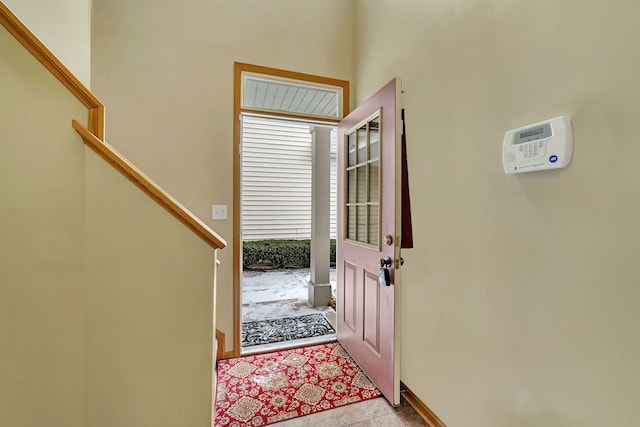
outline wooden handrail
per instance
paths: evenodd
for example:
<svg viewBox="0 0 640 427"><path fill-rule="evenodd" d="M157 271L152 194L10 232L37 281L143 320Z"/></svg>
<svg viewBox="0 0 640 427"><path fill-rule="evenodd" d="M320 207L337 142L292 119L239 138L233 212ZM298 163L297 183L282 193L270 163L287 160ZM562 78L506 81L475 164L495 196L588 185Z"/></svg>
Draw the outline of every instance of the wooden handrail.
<svg viewBox="0 0 640 427"><path fill-rule="evenodd" d="M88 127L90 131L100 139L104 139L104 106L95 95L91 92L74 76L72 72L59 61L52 53L11 11L1 0L0 3L0 23L37 59L85 106L89 109L88 116Z"/></svg>
<svg viewBox="0 0 640 427"><path fill-rule="evenodd" d="M75 120L73 120L73 126L83 139L86 145L90 148L139 188L166 210L191 230L214 249L223 249L226 245L225 240L218 235L187 209L167 193L141 171L132 164L112 147L108 144L97 137Z"/></svg>
<svg viewBox="0 0 640 427"><path fill-rule="evenodd" d="M104 121L105 111L104 106L95 95L74 76L72 72L59 61L55 56L11 11L4 3L0 0L0 23L78 99L88 110L88 124L87 129L73 119L73 126L89 147L110 164L208 244L215 249L220 249L226 247L226 242L193 214L163 190L109 145L104 142Z"/></svg>

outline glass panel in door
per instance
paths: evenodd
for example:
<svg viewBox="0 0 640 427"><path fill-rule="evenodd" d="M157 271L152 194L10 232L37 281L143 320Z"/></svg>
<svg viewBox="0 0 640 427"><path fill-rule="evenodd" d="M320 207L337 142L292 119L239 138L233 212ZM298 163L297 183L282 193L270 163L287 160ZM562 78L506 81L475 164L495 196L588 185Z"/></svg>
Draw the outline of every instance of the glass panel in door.
<svg viewBox="0 0 640 427"><path fill-rule="evenodd" d="M379 237L380 165L380 111L347 133L346 138L347 158L345 176L346 180L345 193L345 211L348 220L344 221L346 229L345 236L347 240L352 240L365 245L379 246Z"/></svg>

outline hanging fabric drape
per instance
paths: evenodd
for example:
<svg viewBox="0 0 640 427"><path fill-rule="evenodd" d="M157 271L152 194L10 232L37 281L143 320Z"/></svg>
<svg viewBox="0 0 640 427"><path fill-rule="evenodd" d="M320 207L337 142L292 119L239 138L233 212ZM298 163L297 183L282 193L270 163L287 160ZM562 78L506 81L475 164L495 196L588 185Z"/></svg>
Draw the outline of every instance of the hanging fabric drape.
<svg viewBox="0 0 640 427"><path fill-rule="evenodd" d="M401 113L402 126L401 149L402 162L401 167L401 189L402 193L401 206L402 216L401 239L401 248L413 248L413 239L412 224L411 209L409 184L406 137L405 118L405 110L402 108Z"/></svg>

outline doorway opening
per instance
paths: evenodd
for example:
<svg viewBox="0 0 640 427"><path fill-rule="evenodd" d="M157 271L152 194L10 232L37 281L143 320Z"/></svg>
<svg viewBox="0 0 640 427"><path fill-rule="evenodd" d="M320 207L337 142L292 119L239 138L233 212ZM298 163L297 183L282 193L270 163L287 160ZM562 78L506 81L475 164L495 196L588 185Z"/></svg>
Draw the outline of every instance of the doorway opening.
<svg viewBox="0 0 640 427"><path fill-rule="evenodd" d="M349 83L345 81L246 64L235 63L234 188L234 224L233 355L263 352L278 348L296 346L315 342L299 341L297 332L319 331L324 333L304 338L335 339L335 310L329 306L332 298L331 275L335 287L335 270L330 270L330 259L335 260L336 188L336 126L348 109ZM268 343L279 327L286 339ZM249 323L271 321L271 323L246 327ZM333 128L333 145L330 140Z"/></svg>
<svg viewBox="0 0 640 427"><path fill-rule="evenodd" d="M336 339L335 297L335 255L337 178L336 174L337 152L337 127L332 125L320 125L306 121L243 114L241 118L241 241L242 247L241 308L241 354L249 354L303 345L311 345ZM328 247L329 251L314 253L314 247ZM329 242L317 242L313 245L312 239L325 239ZM325 222L324 226L314 226L314 222ZM314 259L323 256L329 259Z"/></svg>

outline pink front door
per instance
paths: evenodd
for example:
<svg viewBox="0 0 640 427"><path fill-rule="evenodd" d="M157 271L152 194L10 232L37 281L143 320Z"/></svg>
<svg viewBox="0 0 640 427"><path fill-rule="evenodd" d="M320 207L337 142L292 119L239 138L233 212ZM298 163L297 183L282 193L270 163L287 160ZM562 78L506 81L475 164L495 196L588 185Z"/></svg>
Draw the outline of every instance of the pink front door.
<svg viewBox="0 0 640 427"><path fill-rule="evenodd" d="M337 302L337 330L338 340L393 405L400 404L399 356L395 330L396 273L399 247L396 218L401 218L396 197L396 179L400 157L398 83L395 78L340 122L338 132L338 171ZM389 260L388 268L381 268L381 260Z"/></svg>

